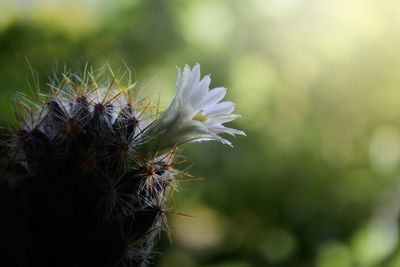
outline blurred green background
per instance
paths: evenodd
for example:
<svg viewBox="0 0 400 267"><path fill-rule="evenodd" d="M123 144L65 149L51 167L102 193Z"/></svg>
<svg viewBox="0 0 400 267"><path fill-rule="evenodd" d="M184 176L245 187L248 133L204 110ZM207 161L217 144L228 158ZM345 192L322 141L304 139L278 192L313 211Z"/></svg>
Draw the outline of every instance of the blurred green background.
<svg viewBox="0 0 400 267"><path fill-rule="evenodd" d="M195 165L189 171L205 180L182 184L181 192L174 197L174 211L195 216L190 218L171 213L169 217L173 245L163 236L160 245L156 266L171 266L246 267L250 266L337 267L363 266L400 267L399 225L398 220L400 204L400 3L396 1L352 0L142 0L87 1L71 0L1 0L0 5L0 118L3 125L14 122L12 99L16 91L27 91L33 83L28 61L37 74L42 88L46 88L47 77L55 70L67 65L74 70L81 70L86 62L98 67L108 62L113 66L128 65L142 88L161 92L162 103L168 103L175 90L176 66L201 64L203 74L212 73L212 87L225 86L229 88L227 98L237 103L237 113L243 117L230 126L245 130L248 137L229 138L235 145L234 149L215 143L192 144L184 146L182 154Z"/></svg>

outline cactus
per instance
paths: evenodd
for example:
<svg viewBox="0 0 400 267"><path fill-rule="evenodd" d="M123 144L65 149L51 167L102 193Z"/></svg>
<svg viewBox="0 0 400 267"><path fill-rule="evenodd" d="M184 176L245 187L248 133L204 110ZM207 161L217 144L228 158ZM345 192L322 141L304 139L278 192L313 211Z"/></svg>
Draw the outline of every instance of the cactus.
<svg viewBox="0 0 400 267"><path fill-rule="evenodd" d="M49 94L37 93L34 100L21 94L16 99L17 128L10 131L8 140L2 147L0 186L0 266L147 266L151 264L157 239L161 231L168 231L167 221L168 199L178 186L178 176L183 173L174 167L178 146L187 142L216 140L229 145L231 144L219 134L244 135L244 132L225 127L223 123L236 119L239 115L231 114L235 105L231 102L220 102L225 94L226 88L209 89L210 76L200 79L200 68L197 64L192 70L186 65L182 73L178 68L177 92L169 106L161 113L158 108L135 95L135 83L126 85L110 71L108 75L103 72L85 69L80 75L65 71L60 78L56 76L51 80Z"/></svg>

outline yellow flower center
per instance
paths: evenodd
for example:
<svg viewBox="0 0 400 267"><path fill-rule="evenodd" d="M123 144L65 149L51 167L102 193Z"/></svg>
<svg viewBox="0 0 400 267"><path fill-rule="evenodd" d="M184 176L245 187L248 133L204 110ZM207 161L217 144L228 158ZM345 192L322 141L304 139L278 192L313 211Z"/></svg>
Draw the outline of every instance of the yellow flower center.
<svg viewBox="0 0 400 267"><path fill-rule="evenodd" d="M194 120L200 121L201 122L205 122L207 120L207 116L201 111L203 110L201 110L195 114L192 118Z"/></svg>

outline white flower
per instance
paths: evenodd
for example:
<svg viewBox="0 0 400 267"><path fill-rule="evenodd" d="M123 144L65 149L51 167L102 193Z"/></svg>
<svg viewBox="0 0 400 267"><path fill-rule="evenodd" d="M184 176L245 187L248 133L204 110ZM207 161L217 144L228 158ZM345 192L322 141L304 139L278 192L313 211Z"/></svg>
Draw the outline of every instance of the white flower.
<svg viewBox="0 0 400 267"><path fill-rule="evenodd" d="M168 107L144 134L145 136L157 139L156 142L160 149L168 148L188 142L216 140L228 145L232 146L229 141L219 136L219 134L226 133L232 135L245 135L245 132L226 127L222 124L235 120L241 115L232 114L234 107L234 103L229 101L220 102L224 97L226 93L226 88L218 87L211 90L209 88L211 80L209 74L200 80L200 67L197 63L191 71L189 66L185 65L183 72L178 68L178 73L176 85L177 87L176 95Z"/></svg>

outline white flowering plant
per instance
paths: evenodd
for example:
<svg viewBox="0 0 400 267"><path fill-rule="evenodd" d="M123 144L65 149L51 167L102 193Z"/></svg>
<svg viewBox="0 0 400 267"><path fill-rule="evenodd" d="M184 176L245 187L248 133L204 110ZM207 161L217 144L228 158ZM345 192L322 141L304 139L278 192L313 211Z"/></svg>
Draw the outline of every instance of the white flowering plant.
<svg viewBox="0 0 400 267"><path fill-rule="evenodd" d="M130 83L126 86L111 72L111 79L105 84L104 73L86 69L82 74L67 72L51 80L49 94L38 93L34 101L22 94L17 97L16 108L18 128L8 131L8 140L4 145L6 152L1 161L0 192L0 209L2 216L0 223L0 255L8 255L4 260L7 266L149 266L154 256L155 241L162 230L169 233L167 224L168 200L178 186L178 181L188 174L177 169L175 162L177 147L188 142L214 140L233 146L220 134L245 135L243 131L230 128L223 125L240 117L233 113L234 103L223 100L227 88L219 87L210 90L210 75L201 78L199 64L191 68L186 65L182 71L178 69L176 94L164 112L134 95L135 84Z"/></svg>

